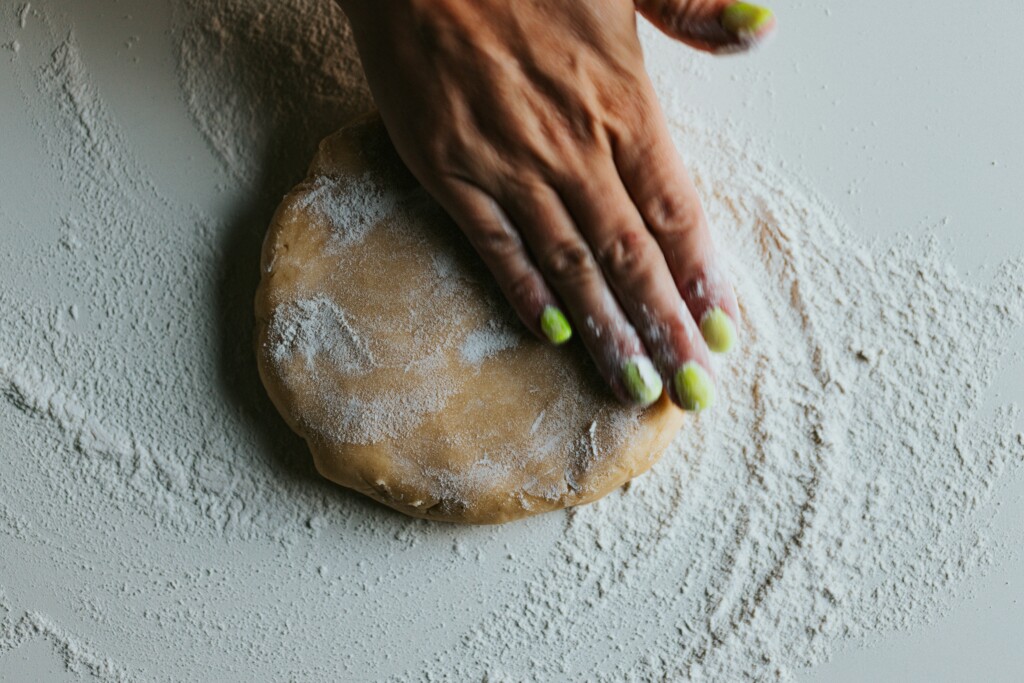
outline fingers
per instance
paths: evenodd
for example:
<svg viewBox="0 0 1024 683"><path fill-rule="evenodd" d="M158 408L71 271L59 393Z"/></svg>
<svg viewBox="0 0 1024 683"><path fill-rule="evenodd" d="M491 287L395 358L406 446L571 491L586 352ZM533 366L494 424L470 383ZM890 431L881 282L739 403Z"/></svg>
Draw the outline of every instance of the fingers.
<svg viewBox="0 0 1024 683"><path fill-rule="evenodd" d="M673 144L659 109L655 108L636 142L613 141L613 156L623 183L653 237L660 247L676 286L710 350L721 354L729 351L735 343L739 311L732 286L715 250L698 194Z"/></svg>
<svg viewBox="0 0 1024 683"><path fill-rule="evenodd" d="M635 0L636 9L666 34L698 49L716 53L736 52L748 49L764 39L773 31L776 22L773 13L767 8L748 3L731 0Z"/></svg>
<svg viewBox="0 0 1024 683"><path fill-rule="evenodd" d="M525 325L537 336L557 346L566 342L572 337L572 328L558 301L531 260L518 233L510 223L505 213L494 199L478 188L466 182L456 181L454 186L443 189L438 188L435 195L460 227L495 278L503 293Z"/></svg>
<svg viewBox="0 0 1024 683"><path fill-rule="evenodd" d="M520 229L543 274L572 314L578 333L594 360L600 372L620 400L647 406L661 397L663 380L648 357L640 338L609 289L601 270L590 249L556 192L544 182L530 184L521 184L503 199L503 205L508 206L510 217Z"/></svg>
<svg viewBox="0 0 1024 683"><path fill-rule="evenodd" d="M584 342L603 377L622 401L647 405L657 400L666 384L673 400L688 411L711 407L716 396L708 350L726 352L734 343L738 309L729 281L719 268L697 193L675 150L659 110L655 107L634 144L612 139L612 155L600 154L590 163L584 183L567 176L554 188L543 180L510 182L500 191L486 191L466 181L452 181L436 195L464 230L528 329L554 343L563 343L575 332Z"/></svg>
<svg viewBox="0 0 1024 683"><path fill-rule="evenodd" d="M601 271L629 319L636 325L636 330L668 386L673 399L686 410L709 408L714 401L714 387L708 350L694 320L683 301L662 251L627 192L610 158L591 165L588 183L571 183L559 188L565 198L565 203L591 248Z"/></svg>
<svg viewBox="0 0 1024 683"><path fill-rule="evenodd" d="M586 183L572 183L563 196L544 182L515 183L498 202L477 186L461 181L436 194L465 232L525 324L537 334L557 344L566 341L573 332L557 301L564 301L580 337L612 391L623 401L647 406L658 399L667 381L672 398L686 410L700 410L712 406L715 394L707 347L654 232L649 230L611 160L604 157ZM735 299L708 295L719 290L731 295L729 288L703 286L711 281L702 270L694 275L690 298L697 310L735 311ZM724 308L710 305L720 300Z"/></svg>

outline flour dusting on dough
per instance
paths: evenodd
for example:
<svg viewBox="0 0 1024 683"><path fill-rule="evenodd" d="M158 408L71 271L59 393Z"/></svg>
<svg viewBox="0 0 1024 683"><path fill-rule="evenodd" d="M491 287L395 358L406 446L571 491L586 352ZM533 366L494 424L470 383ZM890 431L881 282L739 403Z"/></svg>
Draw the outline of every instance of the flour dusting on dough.
<svg viewBox="0 0 1024 683"><path fill-rule="evenodd" d="M370 170L362 174L336 177L322 176L315 178L311 186L297 203L296 208L308 211L324 220L331 226L334 237L332 247L339 248L361 241L368 230L395 210L400 198L398 193L382 182L382 178Z"/></svg>
<svg viewBox="0 0 1024 683"><path fill-rule="evenodd" d="M523 338L523 333L502 322L491 320L485 326L468 332L465 340L460 348L461 357L468 364L477 365L500 352L515 348Z"/></svg>
<svg viewBox="0 0 1024 683"><path fill-rule="evenodd" d="M373 358L365 342L347 321L344 313L336 303L323 297L284 303L276 308L270 322L271 357L280 364L296 354L301 355L307 367L312 368L315 359L323 353L339 371L358 374L367 371L373 364Z"/></svg>

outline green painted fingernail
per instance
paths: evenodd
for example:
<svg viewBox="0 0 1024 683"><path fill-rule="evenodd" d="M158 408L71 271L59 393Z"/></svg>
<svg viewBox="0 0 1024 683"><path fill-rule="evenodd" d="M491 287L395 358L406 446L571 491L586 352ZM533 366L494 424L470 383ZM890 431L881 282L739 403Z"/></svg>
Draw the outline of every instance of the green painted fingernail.
<svg viewBox="0 0 1024 683"><path fill-rule="evenodd" d="M549 305L544 308L541 317L541 327L544 334L553 344L558 345L563 344L571 338L572 334L572 329L569 322L566 317L560 309L554 306Z"/></svg>
<svg viewBox="0 0 1024 683"><path fill-rule="evenodd" d="M674 379L675 390L683 408L689 411L699 411L707 409L713 406L715 399L715 386L708 372L699 364L693 361L689 361L682 365L676 373Z"/></svg>
<svg viewBox="0 0 1024 683"><path fill-rule="evenodd" d="M631 397L638 403L645 407L650 405L656 401L662 393L663 385L660 375L654 367L650 360L642 356L634 356L624 364L622 372L623 381Z"/></svg>
<svg viewBox="0 0 1024 683"><path fill-rule="evenodd" d="M736 2L723 10L720 16L720 22L725 29L735 35L756 34L770 22L774 16L772 11L767 8L745 2Z"/></svg>
<svg viewBox="0 0 1024 683"><path fill-rule="evenodd" d="M715 307L705 313L700 323L700 331L710 350L717 353L726 353L734 346L736 339L736 328L731 318L719 307Z"/></svg>

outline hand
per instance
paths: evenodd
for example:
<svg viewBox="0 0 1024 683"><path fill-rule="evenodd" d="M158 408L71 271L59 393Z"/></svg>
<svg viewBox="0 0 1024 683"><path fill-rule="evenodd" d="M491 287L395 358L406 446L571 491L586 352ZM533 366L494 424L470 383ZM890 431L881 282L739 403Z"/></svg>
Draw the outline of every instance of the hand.
<svg viewBox="0 0 1024 683"><path fill-rule="evenodd" d="M666 384L674 401L687 410L707 408L715 398L708 349L725 352L732 343L739 312L730 282L718 262L697 192L671 140L663 114L646 73L636 30L637 9L668 34L702 50L727 51L745 48L770 31L775 22L767 10L726 0L619 0L341 0L351 22L371 90L396 149L411 171L457 222L485 262L521 319L534 333L558 345L577 332L618 398L644 406L656 401Z"/></svg>

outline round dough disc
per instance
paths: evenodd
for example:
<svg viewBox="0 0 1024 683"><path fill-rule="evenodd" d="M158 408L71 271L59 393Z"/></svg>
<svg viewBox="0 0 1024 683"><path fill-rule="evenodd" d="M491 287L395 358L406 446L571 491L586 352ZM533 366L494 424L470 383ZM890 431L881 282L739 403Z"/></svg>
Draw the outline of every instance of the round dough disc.
<svg viewBox="0 0 1024 683"><path fill-rule="evenodd" d="M623 407L615 401L577 340L557 349L532 338L519 323L463 235L401 164L377 116L370 116L323 140L305 180L283 199L265 239L261 265L262 278L256 298L257 349L260 374L272 400L292 428L306 439L320 474L409 515L456 522L495 523L596 500L649 468L677 431L683 416L665 397L646 410Z"/></svg>

